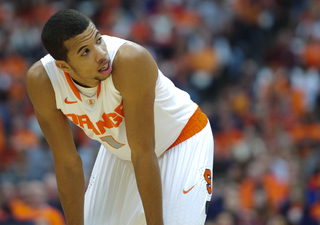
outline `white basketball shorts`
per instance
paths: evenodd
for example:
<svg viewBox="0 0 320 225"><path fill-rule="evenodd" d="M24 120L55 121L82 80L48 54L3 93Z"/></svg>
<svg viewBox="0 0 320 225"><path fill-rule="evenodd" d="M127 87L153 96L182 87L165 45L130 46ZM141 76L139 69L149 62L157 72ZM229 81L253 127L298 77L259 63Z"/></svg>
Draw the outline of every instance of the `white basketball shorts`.
<svg viewBox="0 0 320 225"><path fill-rule="evenodd" d="M161 174L163 198L163 213L165 225L203 225L205 222L207 205L211 198L212 186L213 150L213 138L209 121L206 126L198 133L181 143L167 151L158 158ZM137 187L132 162L122 160L110 153L101 145L92 173L85 196L85 225L146 225L146 221L142 204Z"/></svg>

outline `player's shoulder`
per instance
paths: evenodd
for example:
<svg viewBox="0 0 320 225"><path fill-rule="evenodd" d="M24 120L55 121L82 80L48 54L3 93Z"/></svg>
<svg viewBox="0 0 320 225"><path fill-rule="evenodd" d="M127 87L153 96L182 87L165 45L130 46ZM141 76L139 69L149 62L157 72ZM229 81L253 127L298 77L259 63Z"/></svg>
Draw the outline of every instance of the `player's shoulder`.
<svg viewBox="0 0 320 225"><path fill-rule="evenodd" d="M140 69L142 70L147 67L151 65L154 66L155 64L154 60L152 56L148 51L147 49L140 45L132 42L127 42L120 47L117 52L114 59L113 64L114 73L120 72L119 73L121 74L125 74L134 72L134 70L138 70Z"/></svg>
<svg viewBox="0 0 320 225"><path fill-rule="evenodd" d="M132 61L137 60L141 60L141 58L146 57L149 55L148 51L142 46L138 44L131 42L127 42L121 46L118 51L115 58L115 63L116 61L116 60L121 62L123 60L128 60Z"/></svg>
<svg viewBox="0 0 320 225"><path fill-rule="evenodd" d="M55 106L56 106L55 101L55 94L52 86L51 81L41 61L39 60L31 66L26 75L26 84L29 97L34 106L37 110L38 112L46 110L56 109Z"/></svg>
<svg viewBox="0 0 320 225"><path fill-rule="evenodd" d="M30 67L26 74L26 79L27 85L32 85L30 84L36 83L38 84L42 82L46 82L50 80L49 79L46 71L41 61L39 60Z"/></svg>
<svg viewBox="0 0 320 225"><path fill-rule="evenodd" d="M41 61L42 60L39 60L33 64L29 69L27 72L27 76L32 76L30 77L37 76L41 76L41 74L45 74L46 72L44 67Z"/></svg>
<svg viewBox="0 0 320 225"><path fill-rule="evenodd" d="M113 66L113 71L112 75L113 82L117 90L123 95L126 93L131 95L130 91L136 91L130 89L134 86L136 87L144 85L151 86L156 80L158 75L158 71L157 66L151 54L142 46L132 42L129 42L122 45L119 49L114 59Z"/></svg>
<svg viewBox="0 0 320 225"><path fill-rule="evenodd" d="M54 92L52 86L51 81L41 61L39 60L30 67L26 74L26 85L30 98L34 98L35 99L39 97L43 98L44 100L45 96L49 96L51 99L53 95L54 97Z"/></svg>

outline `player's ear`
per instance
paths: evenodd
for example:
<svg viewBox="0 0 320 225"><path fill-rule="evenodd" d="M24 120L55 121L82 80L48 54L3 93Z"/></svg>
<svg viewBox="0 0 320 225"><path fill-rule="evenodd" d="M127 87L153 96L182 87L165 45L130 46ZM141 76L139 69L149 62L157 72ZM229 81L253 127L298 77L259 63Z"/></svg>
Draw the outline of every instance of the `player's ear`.
<svg viewBox="0 0 320 225"><path fill-rule="evenodd" d="M57 67L67 73L71 72L72 70L70 66L66 61L62 60L56 60L55 63Z"/></svg>

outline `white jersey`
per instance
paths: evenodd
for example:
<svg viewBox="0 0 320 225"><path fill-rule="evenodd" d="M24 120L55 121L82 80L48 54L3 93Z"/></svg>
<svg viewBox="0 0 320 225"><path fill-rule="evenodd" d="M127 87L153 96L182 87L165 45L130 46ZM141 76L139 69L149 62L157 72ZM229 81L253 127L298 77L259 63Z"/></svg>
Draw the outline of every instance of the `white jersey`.
<svg viewBox="0 0 320 225"><path fill-rule="evenodd" d="M100 142L107 150L121 159L126 160L131 160L131 151L127 141L125 120L123 112L122 97L120 93L115 87L113 83L112 74L105 80L100 82L98 86L94 88L86 88L85 92L73 81L69 75L65 73L56 66L54 58L48 54L41 61L51 81L55 94L57 108L61 110L66 116L72 122L82 129L91 138ZM155 152L158 157L169 148L176 140L187 123L198 107L190 98L187 93L175 87L173 83L158 70L158 77L156 83L154 108L155 134ZM107 46L107 50L112 63L119 48L128 41L119 38L103 35L103 38ZM89 92L93 93L88 95Z"/></svg>

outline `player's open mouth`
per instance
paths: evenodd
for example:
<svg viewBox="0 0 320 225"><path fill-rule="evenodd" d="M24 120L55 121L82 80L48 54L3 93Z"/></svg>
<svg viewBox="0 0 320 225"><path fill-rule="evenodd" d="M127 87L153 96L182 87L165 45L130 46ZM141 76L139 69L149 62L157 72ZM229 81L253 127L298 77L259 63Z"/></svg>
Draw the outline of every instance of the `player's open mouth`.
<svg viewBox="0 0 320 225"><path fill-rule="evenodd" d="M110 63L107 64L99 70L103 71L106 70L108 68L109 64Z"/></svg>
<svg viewBox="0 0 320 225"><path fill-rule="evenodd" d="M109 74L110 73L112 69L110 64L110 60L109 62L107 61L104 66L100 69L98 71L103 74Z"/></svg>

